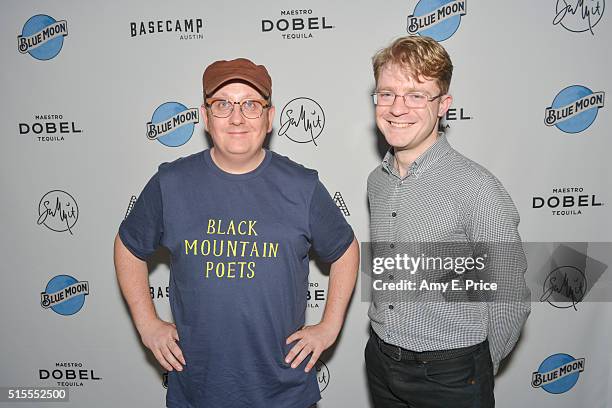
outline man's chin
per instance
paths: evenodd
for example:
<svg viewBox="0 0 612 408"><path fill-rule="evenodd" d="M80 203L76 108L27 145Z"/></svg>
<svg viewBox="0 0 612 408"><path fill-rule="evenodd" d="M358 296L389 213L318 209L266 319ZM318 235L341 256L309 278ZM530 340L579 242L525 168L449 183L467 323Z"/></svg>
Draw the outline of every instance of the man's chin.
<svg viewBox="0 0 612 408"><path fill-rule="evenodd" d="M395 137L391 136L385 138L386 142L392 147L396 150L406 150L411 148L414 142L414 137Z"/></svg>

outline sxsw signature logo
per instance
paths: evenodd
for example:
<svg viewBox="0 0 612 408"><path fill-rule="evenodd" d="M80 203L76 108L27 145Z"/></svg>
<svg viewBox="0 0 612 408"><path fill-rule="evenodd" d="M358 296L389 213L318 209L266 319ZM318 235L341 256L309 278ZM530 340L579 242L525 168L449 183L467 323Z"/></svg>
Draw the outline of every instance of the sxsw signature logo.
<svg viewBox="0 0 612 408"><path fill-rule="evenodd" d="M605 8L605 0L557 0L555 15L553 25L560 25L569 31L578 33L588 31L594 36L593 28L601 21Z"/></svg>
<svg viewBox="0 0 612 408"><path fill-rule="evenodd" d="M277 134L280 136L285 136L295 143L312 143L317 146L316 139L322 134L325 124L325 115L323 109L320 104L313 99L306 97L298 97L287 103L282 110L280 117L280 128Z"/></svg>

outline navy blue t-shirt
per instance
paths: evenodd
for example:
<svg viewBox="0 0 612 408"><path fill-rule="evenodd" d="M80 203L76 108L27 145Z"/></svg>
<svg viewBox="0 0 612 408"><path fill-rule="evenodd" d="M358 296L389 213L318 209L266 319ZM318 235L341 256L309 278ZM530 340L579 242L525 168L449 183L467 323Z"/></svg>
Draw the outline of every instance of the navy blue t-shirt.
<svg viewBox="0 0 612 408"><path fill-rule="evenodd" d="M120 226L119 235L125 246L137 257L146 260L162 245L171 251L170 305L179 334L179 343L187 363L182 372L172 371L168 379L167 407L248 408L266 407L301 408L309 407L321 398L314 371L303 373L308 358L295 370L283 361L292 345L285 345L286 338L305 324L309 266L309 250L313 248L321 260L332 263L343 254L353 240L353 232L314 171L293 162L287 158L266 150L265 159L254 171L238 175L226 173L213 163L208 150L162 165L145 187L129 216Z"/></svg>

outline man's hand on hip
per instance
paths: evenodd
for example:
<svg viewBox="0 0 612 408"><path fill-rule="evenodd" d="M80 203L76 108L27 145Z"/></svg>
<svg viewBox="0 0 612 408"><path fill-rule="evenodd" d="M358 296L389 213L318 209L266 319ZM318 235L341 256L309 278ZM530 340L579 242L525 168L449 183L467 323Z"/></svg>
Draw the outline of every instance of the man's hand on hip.
<svg viewBox="0 0 612 408"><path fill-rule="evenodd" d="M311 326L305 326L288 337L285 344L288 344L297 341L285 358L286 363L291 363L292 368L297 368L309 354L313 354L305 368L305 372L309 372L314 367L322 352L331 346L335 341L338 335L339 330L336 329L323 323Z"/></svg>
<svg viewBox="0 0 612 408"><path fill-rule="evenodd" d="M176 342L179 340L178 332L174 323L170 323L159 319L155 319L140 329L141 338L144 345L150 349L162 367L169 371L177 370L181 372L186 364L182 351Z"/></svg>

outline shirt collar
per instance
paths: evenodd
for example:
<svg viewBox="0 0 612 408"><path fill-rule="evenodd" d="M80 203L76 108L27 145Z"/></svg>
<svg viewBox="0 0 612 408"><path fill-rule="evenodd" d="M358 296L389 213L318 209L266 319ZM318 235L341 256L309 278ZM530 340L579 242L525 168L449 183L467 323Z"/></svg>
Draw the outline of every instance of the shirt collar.
<svg viewBox="0 0 612 408"><path fill-rule="evenodd" d="M452 149L446 137L443 133L439 133L436 142L418 157L411 165L408 174L418 176L429 168L442 157L448 153L448 151ZM393 152L393 148L390 148L383 159L382 166L388 173L395 175L399 177L399 173L395 167L395 157Z"/></svg>

